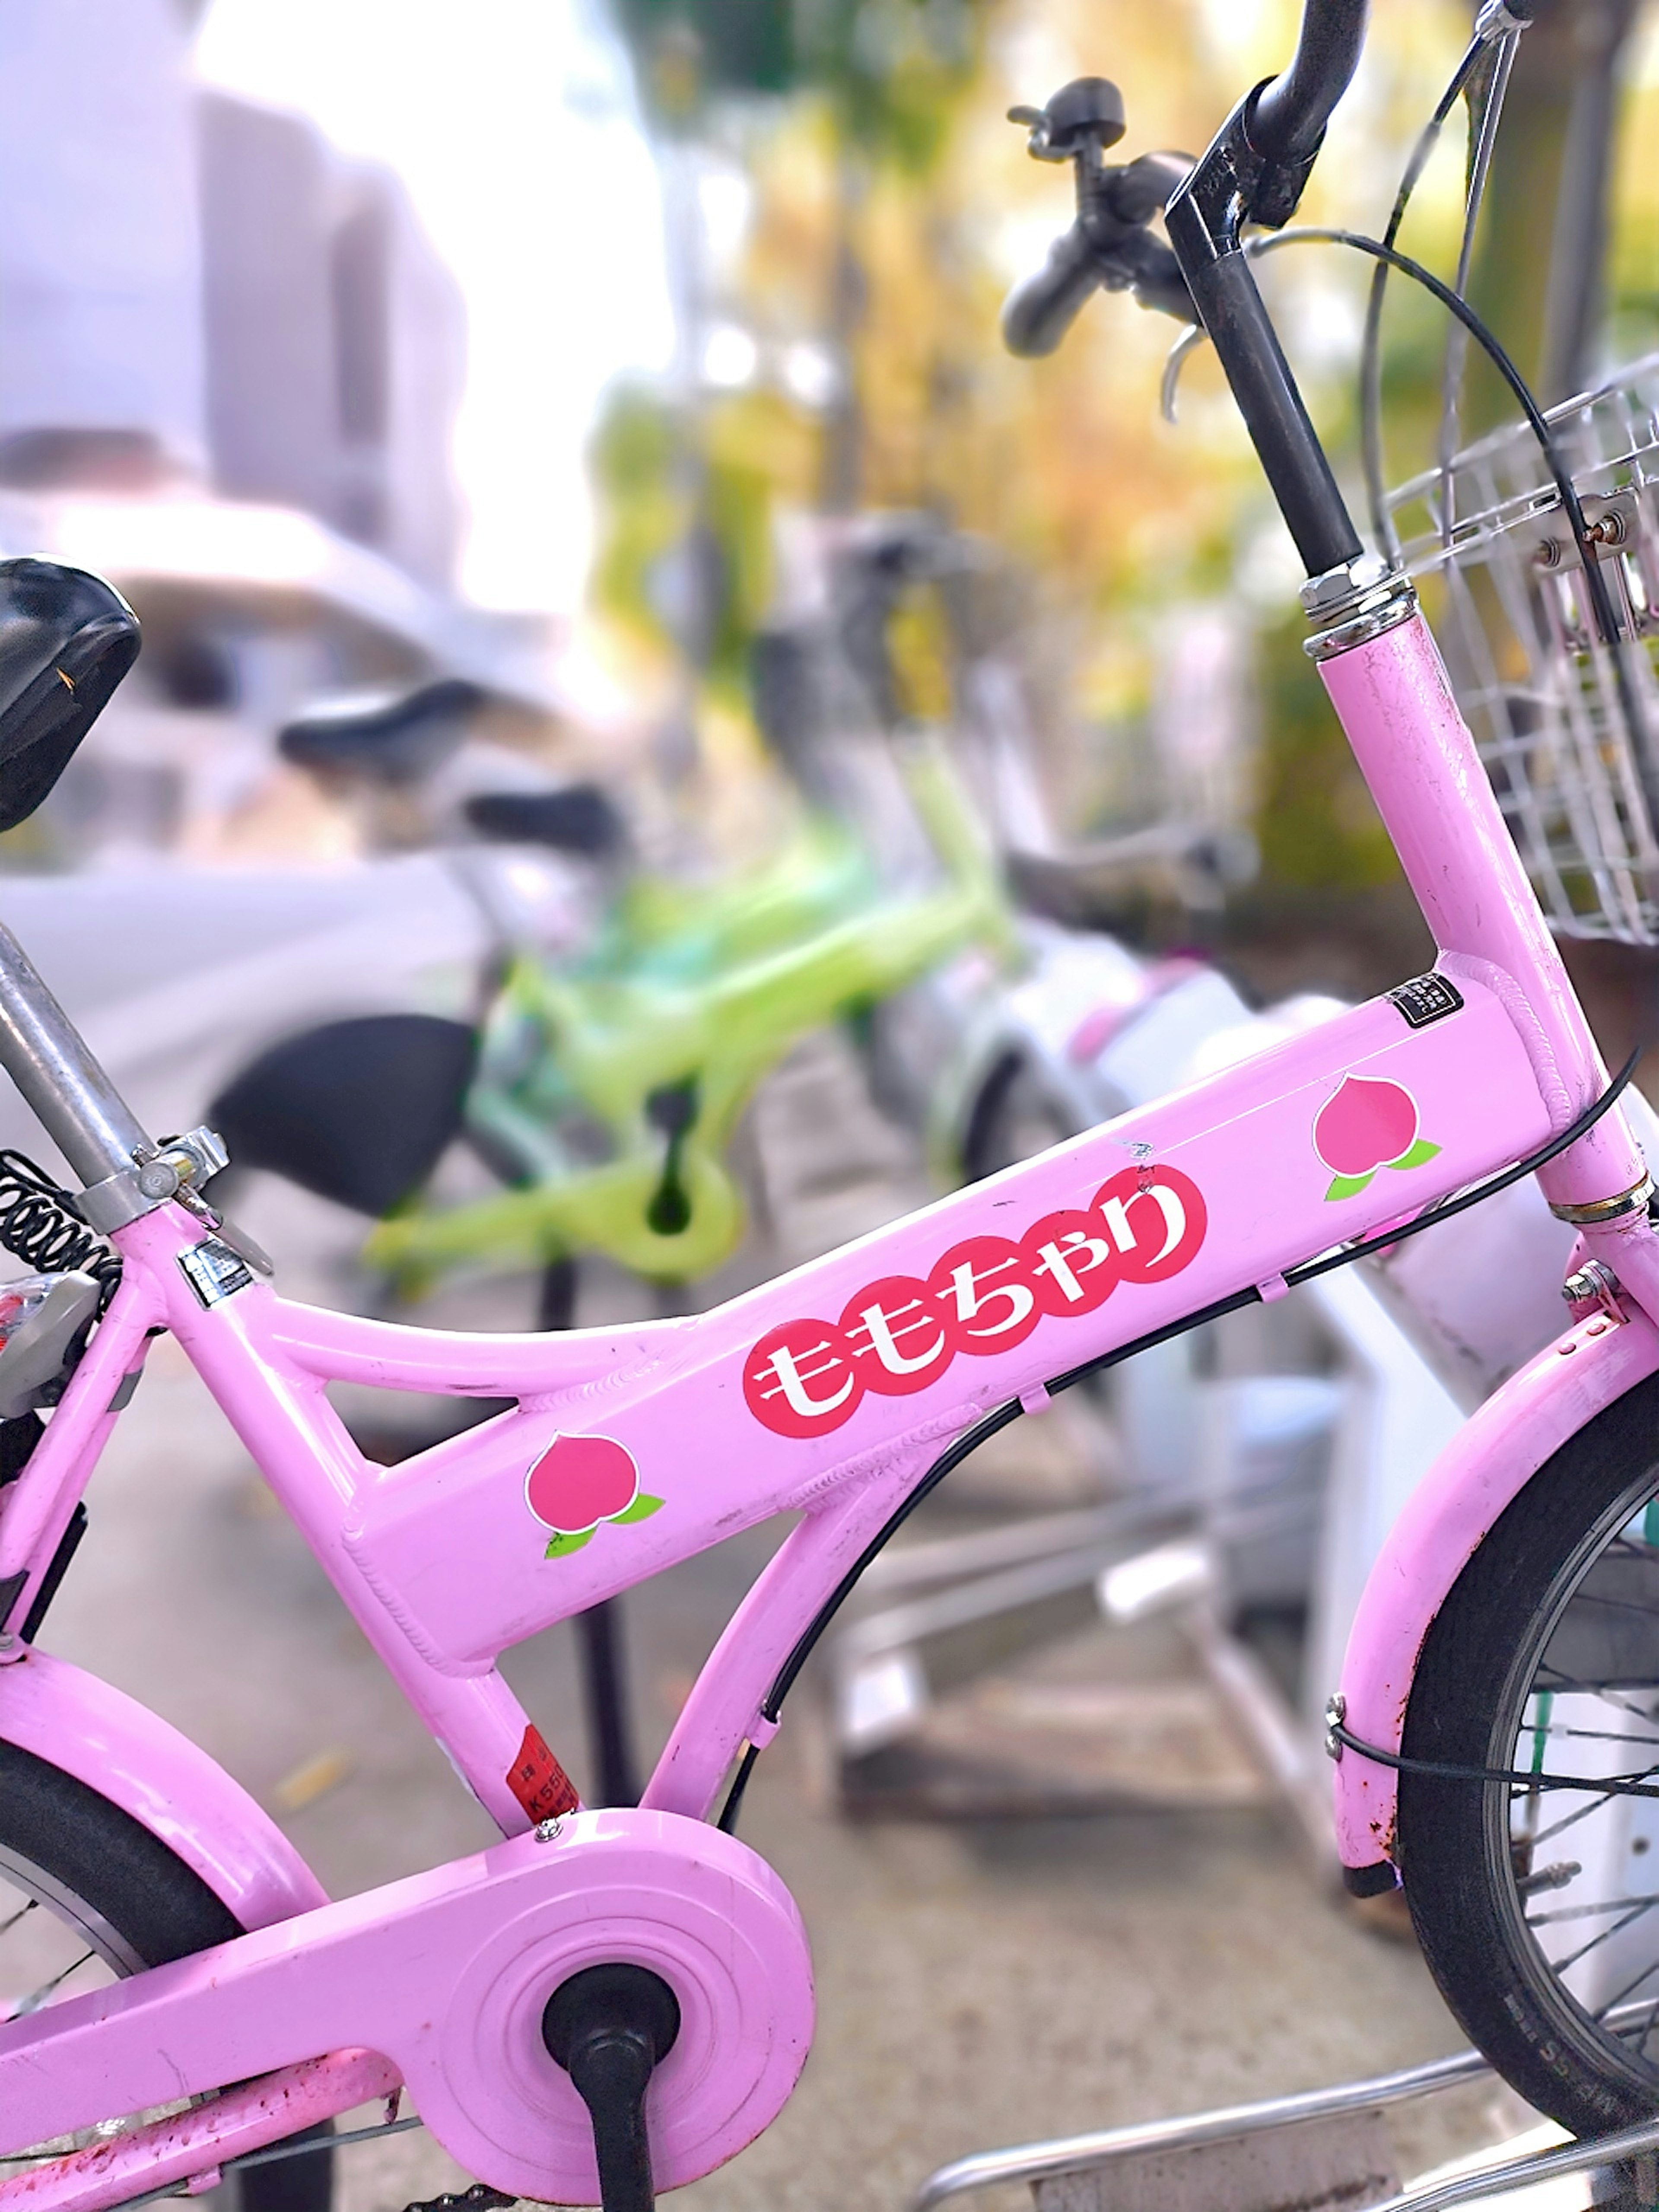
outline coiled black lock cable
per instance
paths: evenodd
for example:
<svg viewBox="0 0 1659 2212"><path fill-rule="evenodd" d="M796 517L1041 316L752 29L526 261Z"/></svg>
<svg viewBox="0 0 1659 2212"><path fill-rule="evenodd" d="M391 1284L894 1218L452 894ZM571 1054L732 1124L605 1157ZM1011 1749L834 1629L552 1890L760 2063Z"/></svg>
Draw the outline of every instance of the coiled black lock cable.
<svg viewBox="0 0 1659 2212"><path fill-rule="evenodd" d="M72 1194L55 1183L35 1163L16 1150L0 1147L0 1246L40 1273L82 1272L100 1283L101 1311L106 1309L121 1279L122 1258L78 1216Z"/></svg>

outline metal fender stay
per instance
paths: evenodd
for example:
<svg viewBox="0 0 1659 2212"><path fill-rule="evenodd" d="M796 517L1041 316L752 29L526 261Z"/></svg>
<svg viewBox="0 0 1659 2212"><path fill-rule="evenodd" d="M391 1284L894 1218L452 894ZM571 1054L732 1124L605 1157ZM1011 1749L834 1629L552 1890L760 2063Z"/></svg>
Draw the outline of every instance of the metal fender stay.
<svg viewBox="0 0 1659 2212"><path fill-rule="evenodd" d="M1378 1748L1398 1753L1416 1662L1429 1628L1466 1564L1493 1523L1549 1458L1589 1421L1659 1368L1659 1330L1639 1311L1626 1316L1598 1312L1587 1316L1513 1376L1480 1408L1431 1468L1401 1512L1370 1573L1349 1638L1340 1686L1347 1729ZM1350 1889L1370 1894L1392 1882L1398 1790L1396 1773L1348 1747L1334 1766L1338 1848Z"/></svg>

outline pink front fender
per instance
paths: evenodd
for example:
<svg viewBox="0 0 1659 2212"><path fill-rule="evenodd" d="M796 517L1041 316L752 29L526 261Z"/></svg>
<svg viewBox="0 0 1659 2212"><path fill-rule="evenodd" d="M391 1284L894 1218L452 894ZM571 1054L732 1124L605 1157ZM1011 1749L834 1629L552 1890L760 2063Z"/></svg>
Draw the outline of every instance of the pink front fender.
<svg viewBox="0 0 1659 2212"><path fill-rule="evenodd" d="M1341 1682L1347 1727L1358 1736L1389 1752L1399 1751L1414 1668L1425 1636L1443 1601L1487 1530L1547 1459L1599 1413L1659 1368L1659 1330L1640 1313L1620 1323L1600 1313L1584 1319L1519 1372L1481 1407L1437 1462L1402 1511L1369 1577L1349 1638ZM1398 1780L1394 1771L1346 1749L1334 1768L1338 1850L1352 1888L1365 1894L1386 1885L1394 1853Z"/></svg>
<svg viewBox="0 0 1659 2212"><path fill-rule="evenodd" d="M326 1893L299 1854L258 1805L204 1752L155 1714L98 1678L44 1652L31 1650L27 1656L0 1668L0 1738L71 1775L119 1807L187 1863L220 1899L246 1930L260 1929L328 1903Z"/></svg>

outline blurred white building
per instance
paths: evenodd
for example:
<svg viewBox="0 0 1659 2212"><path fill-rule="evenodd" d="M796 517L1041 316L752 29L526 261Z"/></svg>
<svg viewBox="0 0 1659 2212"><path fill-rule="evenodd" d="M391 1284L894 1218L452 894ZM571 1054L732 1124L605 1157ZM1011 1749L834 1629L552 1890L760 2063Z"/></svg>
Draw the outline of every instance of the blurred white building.
<svg viewBox="0 0 1659 2212"><path fill-rule="evenodd" d="M8 482L33 483L56 478L76 447L111 475L131 477L158 449L185 465L206 464L202 276L192 97L181 65L185 29L171 0L21 0L0 9L0 86L8 125L0 135L0 190L8 215L0 236L0 467Z"/></svg>
<svg viewBox="0 0 1659 2212"><path fill-rule="evenodd" d="M9 0L0 13L0 187L8 216L0 229L0 483L133 492L184 477L225 495L297 507L441 590L452 579L459 521L448 452L465 374L465 315L459 291L425 241L394 177L341 159L307 122L195 87L188 73L191 9L177 0Z"/></svg>
<svg viewBox="0 0 1659 2212"><path fill-rule="evenodd" d="M51 859L114 848L213 849L219 829L270 781L273 729L317 691L460 672L543 717L550 701L538 641L461 605L453 589L461 523L450 452L465 372L465 308L392 173L338 155L309 122L195 83L191 70L196 0L5 0L0 9L0 549L44 551L105 573L129 593L146 625L146 653L40 826Z"/></svg>
<svg viewBox="0 0 1659 2212"><path fill-rule="evenodd" d="M359 543L375 547L428 585L445 588L453 577L459 520L450 465L450 434L465 377L465 315L458 289L421 234L402 188L388 173L342 161L308 124L209 90L195 97L208 450L212 479L223 494L301 507Z"/></svg>

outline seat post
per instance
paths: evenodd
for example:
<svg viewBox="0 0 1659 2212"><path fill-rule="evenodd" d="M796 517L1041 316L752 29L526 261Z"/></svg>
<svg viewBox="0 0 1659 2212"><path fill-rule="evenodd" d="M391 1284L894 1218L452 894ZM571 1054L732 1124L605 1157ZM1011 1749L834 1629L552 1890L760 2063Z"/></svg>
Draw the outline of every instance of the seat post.
<svg viewBox="0 0 1659 2212"><path fill-rule="evenodd" d="M82 1184L89 1186L130 1170L155 1147L10 931L0 924L0 1063Z"/></svg>

